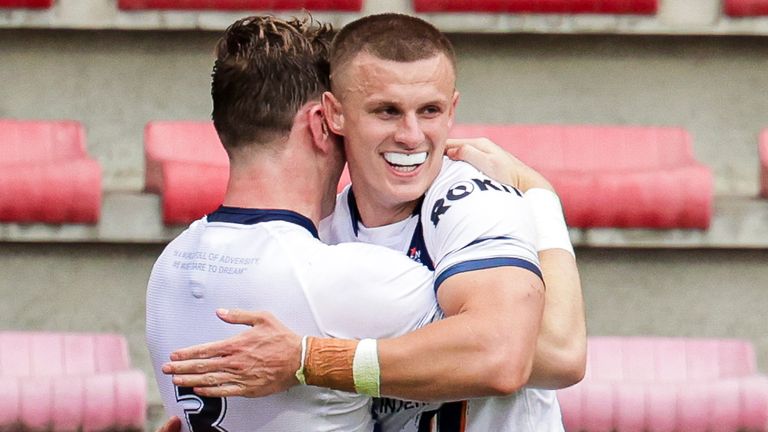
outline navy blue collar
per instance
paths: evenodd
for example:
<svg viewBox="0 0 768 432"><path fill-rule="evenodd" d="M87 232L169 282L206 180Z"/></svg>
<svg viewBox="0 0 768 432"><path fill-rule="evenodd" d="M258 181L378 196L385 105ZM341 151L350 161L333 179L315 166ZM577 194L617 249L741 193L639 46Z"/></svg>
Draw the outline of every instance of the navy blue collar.
<svg viewBox="0 0 768 432"><path fill-rule="evenodd" d="M356 237L359 235L359 226L361 218L356 201L354 196L352 187L349 188L347 201L351 218L351 221L354 233ZM412 216L416 216L420 215L421 211L422 204L424 200L425 196L422 196L418 201L416 206L413 211Z"/></svg>
<svg viewBox="0 0 768 432"><path fill-rule="evenodd" d="M263 209L241 208L235 207L221 206L216 210L208 215L206 219L210 222L224 222L251 225L263 222L276 221L284 221L296 224L308 230L314 237L319 239L318 231L313 222L308 218L296 212L288 210Z"/></svg>

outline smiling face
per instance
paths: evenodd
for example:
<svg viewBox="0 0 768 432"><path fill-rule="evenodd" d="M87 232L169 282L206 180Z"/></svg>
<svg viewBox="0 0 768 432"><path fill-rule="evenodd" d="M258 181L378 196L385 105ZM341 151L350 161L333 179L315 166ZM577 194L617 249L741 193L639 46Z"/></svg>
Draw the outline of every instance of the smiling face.
<svg viewBox="0 0 768 432"><path fill-rule="evenodd" d="M365 225L378 226L401 220L411 214L421 197L428 189L440 171L445 142L453 122L458 95L455 89L455 72L449 59L443 54L410 62L398 62L381 59L362 51L334 76L335 96L327 92L324 96L324 108L332 130L345 138L345 148L356 199Z"/></svg>

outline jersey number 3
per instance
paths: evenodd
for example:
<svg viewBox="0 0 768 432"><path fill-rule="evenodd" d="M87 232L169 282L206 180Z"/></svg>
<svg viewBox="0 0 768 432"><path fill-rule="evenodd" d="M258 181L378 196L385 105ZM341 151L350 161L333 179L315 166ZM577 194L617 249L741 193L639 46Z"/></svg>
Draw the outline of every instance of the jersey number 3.
<svg viewBox="0 0 768 432"><path fill-rule="evenodd" d="M204 397L196 395L191 387L176 387L176 401L181 402L195 401L198 406L191 408L184 407L184 412L186 420L191 432L228 432L219 425L223 420L226 413L226 398L220 398Z"/></svg>

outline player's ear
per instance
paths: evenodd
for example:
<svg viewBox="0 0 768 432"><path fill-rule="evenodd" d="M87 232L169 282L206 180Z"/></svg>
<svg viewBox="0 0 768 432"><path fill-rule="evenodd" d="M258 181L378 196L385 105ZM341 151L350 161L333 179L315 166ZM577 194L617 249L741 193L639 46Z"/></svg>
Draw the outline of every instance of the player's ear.
<svg viewBox="0 0 768 432"><path fill-rule="evenodd" d="M454 123L457 105L459 100L460 94L458 90L454 90L454 92L449 110L449 121L448 128L452 127Z"/></svg>
<svg viewBox="0 0 768 432"><path fill-rule="evenodd" d="M310 131L314 145L326 152L329 144L329 138L330 134L326 125L322 107L319 103L318 103L311 106L306 113Z"/></svg>
<svg viewBox="0 0 768 432"><path fill-rule="evenodd" d="M327 124L331 132L343 136L344 118L341 108L341 102L330 92L325 92L322 96L322 101L323 111L325 115Z"/></svg>

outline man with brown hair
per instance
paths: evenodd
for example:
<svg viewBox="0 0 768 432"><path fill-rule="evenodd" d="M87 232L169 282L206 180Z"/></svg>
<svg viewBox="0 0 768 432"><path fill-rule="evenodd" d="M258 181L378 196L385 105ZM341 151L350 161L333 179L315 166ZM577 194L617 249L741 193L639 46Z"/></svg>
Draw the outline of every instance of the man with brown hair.
<svg viewBox="0 0 768 432"><path fill-rule="evenodd" d="M435 28L413 17L387 14L363 18L345 27L335 39L332 54L333 93L323 94L323 105L331 130L343 136L354 189L346 191L338 201L332 227L334 241L360 240L384 244L407 253L436 269L435 290L447 318L400 338L364 342L309 338L298 375L309 384L419 400L444 400L495 395L504 396L470 400L469 405L453 405L454 410L437 419L444 431L453 420L471 430L562 430L554 393L522 387L528 383L554 388L578 381L583 373L585 331L577 272L556 195L538 188L524 194L494 182L464 164L443 161L442 156L458 98L455 88L455 63L451 46ZM183 350L174 359L187 361L168 365L165 372L184 374L173 378L179 384L200 386L199 394L269 394L253 383L247 373L230 367L235 359L263 365L264 358L281 365L276 376L286 375L298 351L287 342L269 346L267 331L259 357L249 357L244 340ZM525 200L537 211L544 206L554 224L538 229L539 238L531 240ZM548 295L541 336L538 331L544 299L535 250L539 251L548 288L557 288L557 294ZM226 318L229 322L250 323L246 313ZM424 416L410 424L415 427L428 427ZM528 242L538 240L537 249L531 249ZM196 357L212 357L210 361L190 360ZM231 350L221 358L223 348Z"/></svg>
<svg viewBox="0 0 768 432"><path fill-rule="evenodd" d="M166 412L184 420L184 430L229 432L323 430L371 431L370 397L308 386L258 399L210 397L197 396L190 387L176 386L160 369L172 351L184 346L230 337L240 330L217 319L228 308L270 311L255 316L266 325L274 325L273 315L303 334L354 338L399 336L432 320L437 308L431 286L431 273L401 254L362 243L329 246L318 241L317 223L332 210L337 183L344 163L338 139L325 130L319 96L328 88L327 29L308 21L284 21L269 17L252 17L238 21L228 28L218 45L212 85L214 125L230 159L230 176L223 206L194 223L168 245L153 267L147 290L147 341ZM294 384L294 375L268 385L273 390ZM387 322L370 322L369 317L376 313L387 313ZM351 262L359 272L343 271ZM398 289L390 289L394 279Z"/></svg>

